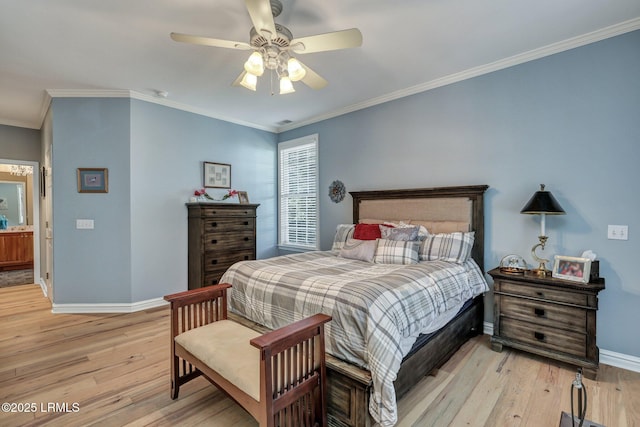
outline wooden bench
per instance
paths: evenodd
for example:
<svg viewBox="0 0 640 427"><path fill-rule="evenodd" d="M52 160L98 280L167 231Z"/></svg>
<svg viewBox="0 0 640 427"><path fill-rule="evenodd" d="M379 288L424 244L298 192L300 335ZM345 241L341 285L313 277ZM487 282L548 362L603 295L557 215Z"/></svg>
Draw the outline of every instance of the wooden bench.
<svg viewBox="0 0 640 427"><path fill-rule="evenodd" d="M164 296L171 305L171 397L176 400L181 385L202 375L233 399L258 421L260 426L327 426L324 326L332 317L322 314L317 314L282 328L263 334L227 318L227 290L231 285L221 284Z"/></svg>

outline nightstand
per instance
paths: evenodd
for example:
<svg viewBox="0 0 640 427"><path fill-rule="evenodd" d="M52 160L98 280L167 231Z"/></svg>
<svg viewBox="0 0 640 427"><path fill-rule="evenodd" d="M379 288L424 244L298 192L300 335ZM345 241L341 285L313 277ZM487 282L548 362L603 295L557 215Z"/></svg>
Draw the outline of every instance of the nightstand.
<svg viewBox="0 0 640 427"><path fill-rule="evenodd" d="M487 272L494 278L494 321L491 342L492 350L500 352L506 346L536 354L578 366L583 368L583 374L588 378L595 380L599 363L599 350L596 344L596 314L598 307L598 293L605 288L604 279L600 278L597 283L583 283L557 279L550 276L540 276L528 271L523 274L504 273L497 268Z"/></svg>

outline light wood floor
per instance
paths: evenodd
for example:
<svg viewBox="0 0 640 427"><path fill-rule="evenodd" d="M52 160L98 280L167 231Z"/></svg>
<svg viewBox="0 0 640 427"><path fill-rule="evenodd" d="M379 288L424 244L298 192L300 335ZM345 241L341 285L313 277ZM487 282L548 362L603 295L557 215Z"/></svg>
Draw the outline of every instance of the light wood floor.
<svg viewBox="0 0 640 427"><path fill-rule="evenodd" d="M0 402L36 405L33 413L0 412L0 426L47 425L68 427L93 425L108 426L257 426L252 418L201 377L182 387L179 399L173 402L169 396L169 309L163 308L129 314L51 314L49 304L36 285L0 288ZM490 350L488 336L469 341L433 376L426 377L399 402L400 426L558 426L561 411L570 411L570 390L576 369L514 351L494 352ZM598 382L585 380L589 399L587 418L607 426L640 426L640 374L601 364ZM47 410L49 404L68 404L68 408L60 407Z"/></svg>

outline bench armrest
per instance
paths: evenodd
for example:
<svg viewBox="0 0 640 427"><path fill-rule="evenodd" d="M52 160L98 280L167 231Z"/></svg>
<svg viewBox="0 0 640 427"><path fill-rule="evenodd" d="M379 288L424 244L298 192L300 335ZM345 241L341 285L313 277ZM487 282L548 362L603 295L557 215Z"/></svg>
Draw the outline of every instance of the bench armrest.
<svg viewBox="0 0 640 427"><path fill-rule="evenodd" d="M164 296L165 300L171 303L175 303L179 306L182 306L210 300L214 300L218 298L226 295L226 290L232 287L230 284L224 283L222 284L214 285L185 291Z"/></svg>
<svg viewBox="0 0 640 427"><path fill-rule="evenodd" d="M298 343L318 334L317 328L322 326L327 322L331 320L331 316L320 313L314 315L298 321L286 326L264 334L251 340L250 343L261 350L268 347L271 348L272 353L278 353L285 349L293 346Z"/></svg>

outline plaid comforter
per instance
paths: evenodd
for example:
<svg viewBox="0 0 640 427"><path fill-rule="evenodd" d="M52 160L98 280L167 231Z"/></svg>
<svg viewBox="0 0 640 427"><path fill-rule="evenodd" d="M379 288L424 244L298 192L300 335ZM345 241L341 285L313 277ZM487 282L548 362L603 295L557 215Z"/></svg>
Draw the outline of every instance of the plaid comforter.
<svg viewBox="0 0 640 427"><path fill-rule="evenodd" d="M433 261L410 265L375 264L338 257L337 252L326 251L296 254L255 261L243 261L232 266L222 277L222 282L231 283L229 310L274 330L319 312L332 316L332 321L325 325L326 335L326 351L334 356L371 371L373 384L369 410L374 419L382 425L391 426L397 422L396 400L393 384L403 358L408 352L419 334L433 332L443 324L442 316L448 321L462 306L465 301L488 290L487 284L477 265L471 260L464 264Z"/></svg>

